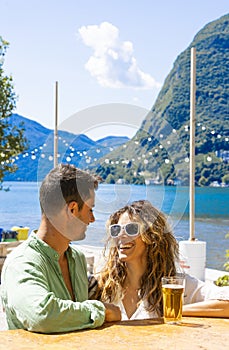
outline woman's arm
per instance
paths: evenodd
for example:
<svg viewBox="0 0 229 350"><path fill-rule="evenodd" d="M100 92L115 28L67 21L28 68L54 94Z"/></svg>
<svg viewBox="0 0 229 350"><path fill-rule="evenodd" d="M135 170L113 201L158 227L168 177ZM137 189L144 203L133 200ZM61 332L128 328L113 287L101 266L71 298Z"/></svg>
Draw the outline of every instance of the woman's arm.
<svg viewBox="0 0 229 350"><path fill-rule="evenodd" d="M187 304L183 306L183 310L182 315L185 316L216 317L229 318L229 300L207 300L205 301L199 302L191 304Z"/></svg>

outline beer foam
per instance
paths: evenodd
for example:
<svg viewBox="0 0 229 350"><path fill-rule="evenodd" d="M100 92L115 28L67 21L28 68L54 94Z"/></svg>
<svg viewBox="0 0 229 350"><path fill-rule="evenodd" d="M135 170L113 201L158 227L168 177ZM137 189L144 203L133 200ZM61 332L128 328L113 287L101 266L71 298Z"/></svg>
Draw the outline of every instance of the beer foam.
<svg viewBox="0 0 229 350"><path fill-rule="evenodd" d="M173 284L163 284L162 286L163 288L174 289L184 289L184 286L183 285Z"/></svg>

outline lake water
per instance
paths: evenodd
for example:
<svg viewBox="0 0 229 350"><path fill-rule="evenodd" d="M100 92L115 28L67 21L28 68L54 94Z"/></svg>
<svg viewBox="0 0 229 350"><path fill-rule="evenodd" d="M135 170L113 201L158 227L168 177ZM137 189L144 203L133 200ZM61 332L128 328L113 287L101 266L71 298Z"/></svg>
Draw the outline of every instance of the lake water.
<svg viewBox="0 0 229 350"><path fill-rule="evenodd" d="M96 204L94 212L96 219L94 223L89 226L86 239L76 244L83 244L99 246L103 246L105 235L105 223L110 214L128 202L140 199L149 199L153 205L167 214L175 235L178 240L185 240L189 239L189 219L188 215L189 211L189 187L149 186L123 185L113 185L101 184L96 194ZM229 231L229 188L212 188L196 188L195 193L195 237L199 240L206 241L207 247L206 266L210 268L223 269L223 265L226 261L225 254L227 249L229 249L229 239L224 237ZM39 188L39 184L32 182L5 182L4 186L10 188L10 191L0 191L0 228L9 229L13 226L28 226L32 230L38 228L40 220L40 212L38 194Z"/></svg>

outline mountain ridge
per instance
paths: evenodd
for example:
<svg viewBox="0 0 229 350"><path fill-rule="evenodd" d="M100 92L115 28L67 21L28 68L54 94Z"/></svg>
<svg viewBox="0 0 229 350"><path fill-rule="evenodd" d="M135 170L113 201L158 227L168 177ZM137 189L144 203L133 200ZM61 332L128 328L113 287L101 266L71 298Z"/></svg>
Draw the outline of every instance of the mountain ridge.
<svg viewBox="0 0 229 350"><path fill-rule="evenodd" d="M42 179L49 170L53 167L54 141L54 131L31 119L22 116L18 114L13 114L10 118L12 125L16 125L25 128L24 134L28 143L28 148L26 151L14 158L14 164L19 168L13 173L6 173L3 181L38 181ZM72 163L82 168L86 168L93 158L93 160L98 159L108 153L113 149L126 142L129 138L125 136L109 136L95 141L91 139L86 135L82 134L76 134L61 130L58 130L58 162Z"/></svg>
<svg viewBox="0 0 229 350"><path fill-rule="evenodd" d="M229 181L226 176L229 172L228 164L229 158L229 41L229 13L205 25L196 35L188 47L178 55L165 81L151 110L143 121L135 136L127 143L125 148L118 148L109 155L109 162L105 159L100 159L97 172L106 180L109 175L109 181L115 182L121 177L127 182L144 183L148 180L152 183L171 184L180 183L184 185L189 185L189 143L190 131L189 127L190 115L190 55L191 47L196 47L196 112L195 159L196 163L195 184L199 186L208 186L215 182L222 184ZM120 163L114 166L118 159Z"/></svg>

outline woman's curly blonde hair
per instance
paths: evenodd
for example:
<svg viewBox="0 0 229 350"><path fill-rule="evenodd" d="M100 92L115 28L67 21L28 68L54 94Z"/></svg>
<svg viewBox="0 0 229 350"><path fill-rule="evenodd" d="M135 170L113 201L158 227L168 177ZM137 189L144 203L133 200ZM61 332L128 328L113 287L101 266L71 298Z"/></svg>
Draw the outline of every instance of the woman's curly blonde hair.
<svg viewBox="0 0 229 350"><path fill-rule="evenodd" d="M158 315L162 315L162 300L161 277L166 276L171 276L176 274L176 261L178 261L178 244L169 226L165 215L157 209L147 200L139 200L125 206L112 214L107 222L106 226L118 223L120 217L123 213L127 213L132 221L140 223L141 228L140 233L142 239L146 246L147 252L147 268L141 279L141 286L139 294L140 300L144 298L148 301L148 311L156 311ZM125 279L127 275L126 264L125 262L120 261L117 247L112 243L113 239L109 236L105 245L104 252L107 262L103 270L99 273L98 280L98 291L97 298L105 302L117 302L123 295L123 288Z"/></svg>

